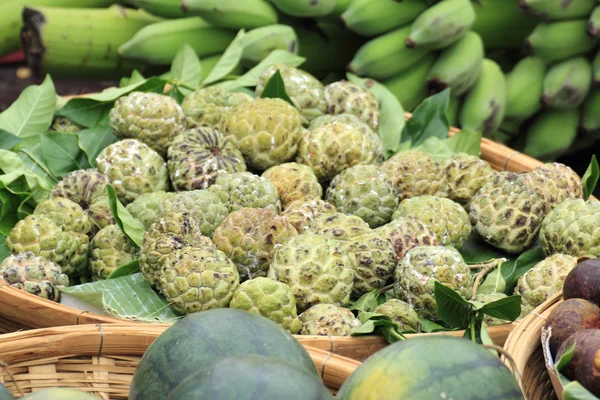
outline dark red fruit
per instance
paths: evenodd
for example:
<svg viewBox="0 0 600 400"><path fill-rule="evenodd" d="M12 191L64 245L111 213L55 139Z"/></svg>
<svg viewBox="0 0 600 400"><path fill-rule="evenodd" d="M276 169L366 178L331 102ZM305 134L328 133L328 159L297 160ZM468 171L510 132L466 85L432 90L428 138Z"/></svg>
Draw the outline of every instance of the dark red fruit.
<svg viewBox="0 0 600 400"><path fill-rule="evenodd" d="M585 259L577 264L566 277L563 289L563 298L565 299L578 298L585 299L597 305L600 305L600 259Z"/></svg>
<svg viewBox="0 0 600 400"><path fill-rule="evenodd" d="M596 329L600 328L600 307L584 299L570 299L561 303L554 308L547 319L546 328L551 328L550 349L554 357L562 343L571 335L579 331L586 329Z"/></svg>
<svg viewBox="0 0 600 400"><path fill-rule="evenodd" d="M600 396L600 329L588 329L577 332L565 340L558 350L557 361L569 346L574 342L576 343L572 360L566 365L562 372L568 379L577 381L596 396Z"/></svg>

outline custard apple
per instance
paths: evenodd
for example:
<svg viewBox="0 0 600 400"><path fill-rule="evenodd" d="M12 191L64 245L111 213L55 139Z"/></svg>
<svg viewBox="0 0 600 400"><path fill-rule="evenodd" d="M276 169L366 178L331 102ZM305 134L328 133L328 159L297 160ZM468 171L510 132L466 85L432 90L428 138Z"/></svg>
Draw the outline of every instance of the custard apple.
<svg viewBox="0 0 600 400"><path fill-rule="evenodd" d="M117 225L108 225L100 230L91 241L89 249L89 262L88 266L93 280L102 280L107 279L114 270L123 265L135 260L138 254L138 248L123 232Z"/></svg>
<svg viewBox="0 0 600 400"><path fill-rule="evenodd" d="M406 302L396 299L391 299L375 308L374 312L388 316L401 332L410 331L418 332L420 324L416 311Z"/></svg>
<svg viewBox="0 0 600 400"><path fill-rule="evenodd" d="M326 110L326 103L324 97L324 87L322 83L308 72L283 64L276 64L266 69L261 75L257 83L255 92L257 98L259 98L269 80L278 69L284 82L286 93L303 116L308 122L324 114Z"/></svg>
<svg viewBox="0 0 600 400"><path fill-rule="evenodd" d="M338 174L352 166L377 163L381 158L383 151L382 143L380 137L367 127L361 129L339 122L334 122L329 124L325 124L318 128L307 132L302 138L298 147L296 162L308 166L313 169L319 181L323 182L331 180Z"/></svg>
<svg viewBox="0 0 600 400"><path fill-rule="evenodd" d="M242 283L235 292L229 306L231 308L244 310L267 318L280 325L292 334L297 334L301 327L301 323L297 315L296 300L289 286L283 283L264 277L258 277Z"/></svg>
<svg viewBox="0 0 600 400"><path fill-rule="evenodd" d="M380 115L379 106L376 98L372 93L348 81L342 80L343 81L334 82L326 86L324 90L324 95L326 103L326 110L328 114L354 114L362 121L370 126L374 131L378 131Z"/></svg>
<svg viewBox="0 0 600 400"><path fill-rule="evenodd" d="M360 118L353 114L341 114L331 115L327 114L317 118L310 122L308 129L311 130L318 129L324 125L329 124L336 122L344 123L344 124L352 126L357 129L373 131L368 125L359 119Z"/></svg>
<svg viewBox="0 0 600 400"><path fill-rule="evenodd" d="M134 200L142 194L158 191L164 191L169 187L167 165L161 156L147 145L137 139L125 139L110 145L103 149L96 159L97 169L108 177L115 190L117 196L122 203L126 205Z"/></svg>
<svg viewBox="0 0 600 400"><path fill-rule="evenodd" d="M291 289L295 297L298 310L302 311L320 303L325 303L339 305L348 305L354 285L355 273L355 261L337 241L330 239L323 235L306 232L286 241L276 252L268 273L268 277L287 284Z"/></svg>
<svg viewBox="0 0 600 400"><path fill-rule="evenodd" d="M69 278L64 273L63 275L60 267L54 263L36 255L32 252L27 251L15 255L11 255L4 259L0 266L0 287L4 283L45 299L58 302L60 301L60 290L69 285Z"/></svg>
<svg viewBox="0 0 600 400"><path fill-rule="evenodd" d="M65 117L59 116L54 119L54 120L50 129L52 131L63 133L76 133L80 131L84 128Z"/></svg>
<svg viewBox="0 0 600 400"><path fill-rule="evenodd" d="M287 219L294 227L299 234L307 230L315 219L315 218L322 214L328 214L337 213L336 207L325 201L320 199L305 200L307 199L300 199L289 203L281 215Z"/></svg>
<svg viewBox="0 0 600 400"><path fill-rule="evenodd" d="M419 246L408 251L403 259L397 266L394 273L394 290L396 297L410 304L415 310L419 316L436 321L439 319L437 315L437 305L434 295L435 281L454 290L464 298L470 298L472 290L473 282L469 268L458 252L453 248L438 246Z"/></svg>
<svg viewBox="0 0 600 400"><path fill-rule="evenodd" d="M156 151L164 158L167 154L167 150L176 136L182 131L184 122L184 115L176 100L168 96L156 93L133 92L117 99L109 114L109 125L115 135L120 138L130 138L137 139L149 146Z"/></svg>
<svg viewBox="0 0 600 400"><path fill-rule="evenodd" d="M600 202L591 200L575 199L566 199L555 207L543 220L540 233L541 246L546 255L557 253L567 254L578 257L586 256L600 258Z"/></svg>
<svg viewBox="0 0 600 400"><path fill-rule="evenodd" d="M275 251L283 243L288 241L298 234L293 226L284 218L278 215L271 208L242 208L229 214L214 232L213 239L214 244L230 258L236 264L242 281L253 278L266 276Z"/></svg>
<svg viewBox="0 0 600 400"><path fill-rule="evenodd" d="M166 200L173 200L176 195L175 193L160 191L143 194L138 197L131 203L126 206L127 211L135 218L141 222L147 230L151 225L159 220L160 205Z"/></svg>
<svg viewBox="0 0 600 400"><path fill-rule="evenodd" d="M581 178L569 167L563 164L557 163L547 163L526 173L520 174L519 177L524 186L533 191L542 198L545 206L545 214L549 212L556 206L568 198L582 198L582 185Z"/></svg>
<svg viewBox="0 0 600 400"><path fill-rule="evenodd" d="M163 263L163 270L160 276L160 285L165 298L175 311L181 314L187 314L217 308L224 308L228 306L235 291L239 286L239 277L238 272L233 262L220 251L213 246L200 246L194 247L188 246L174 251L166 256Z"/></svg>
<svg viewBox="0 0 600 400"><path fill-rule="evenodd" d="M399 217L394 219L389 223L378 228L374 231L381 237L383 237L390 241L395 250L398 262L402 260L407 252L411 249L418 246L438 246L439 244L435 235L431 229L418 218L409 216Z"/></svg>
<svg viewBox="0 0 600 400"><path fill-rule="evenodd" d="M305 165L296 163L284 163L270 168L263 172L262 176L270 181L276 188L284 207L297 200L304 199L320 199L323 194L323 190L313 170L309 167Z"/></svg>
<svg viewBox="0 0 600 400"><path fill-rule="evenodd" d="M215 229L226 218L229 213L227 205L223 203L217 195L207 190L192 190L194 191L179 192L171 199L166 199L161 203L159 216L163 216L169 213L187 213L194 218L203 236L211 237Z"/></svg>
<svg viewBox="0 0 600 400"><path fill-rule="evenodd" d="M361 326L360 322L349 309L330 304L316 304L301 314L300 319L302 323L302 328L299 334L306 335L335 336L349 336Z"/></svg>
<svg viewBox="0 0 600 400"><path fill-rule="evenodd" d="M271 167L291 160L296 153L300 139L303 135L302 118L298 111L284 100L272 98L266 98L239 105L231 111L224 125L224 132L227 138L234 142L244 156L249 167L258 171L263 171Z"/></svg>
<svg viewBox="0 0 600 400"><path fill-rule="evenodd" d="M445 174L445 178L447 185L448 198L464 206L468 205L477 191L491 178L494 172L491 166L485 161L475 156L464 153L458 153L442 163L441 167Z"/></svg>
<svg viewBox="0 0 600 400"><path fill-rule="evenodd" d="M553 254L538 263L524 274L520 277L514 290L514 295L521 295L521 313L520 318L524 318L532 311L552 296L562 290L564 282L568 274L577 264L577 258L573 256L561 254Z"/></svg>
<svg viewBox="0 0 600 400"><path fill-rule="evenodd" d="M168 169L173 187L177 190L184 190L205 189L214 183L217 177L222 174L246 171L246 165L242 154L232 141L225 139L221 132L209 127L202 127L194 129L185 130L174 139L172 144L168 151Z"/></svg>
<svg viewBox="0 0 600 400"><path fill-rule="evenodd" d="M332 180L326 192L326 200L333 204L339 212L357 216L367 222L371 228L376 228L389 222L394 211L398 205L397 194L390 179L382 173L379 167L374 165L357 165L343 171Z"/></svg>
<svg viewBox="0 0 600 400"><path fill-rule="evenodd" d="M278 192L274 185L269 180L253 174L249 172L239 172L219 176L214 184L208 190L216 194L221 200L225 204L229 207L229 211L236 211L242 208L271 208L279 214L281 207Z"/></svg>
<svg viewBox="0 0 600 400"><path fill-rule="evenodd" d="M518 254L531 246L537 237L544 214L544 201L536 194L519 183L518 174L507 172L498 172L476 193L469 207L469 214L473 229L480 238L493 246L512 254Z"/></svg>
<svg viewBox="0 0 600 400"><path fill-rule="evenodd" d="M34 210L34 214L39 215L44 215L52 219L57 226L63 230L83 234L88 234L91 230L91 224L87 215L81 207L76 203L66 198L55 197L43 201L38 204Z"/></svg>
<svg viewBox="0 0 600 400"><path fill-rule="evenodd" d="M447 198L428 195L424 195L403 200L393 215L394 219L400 217L416 217L432 230L436 236L438 243L444 246L452 246L458 249L462 247L464 243L468 238L472 231L469 216L461 205Z"/></svg>
<svg viewBox="0 0 600 400"><path fill-rule="evenodd" d="M440 197L447 197L447 185L443 169L434 159L430 154L424 152L413 150L398 153L383 163L381 166L382 171L390 178L397 192L400 203L405 199L425 195L434 195Z"/></svg>
<svg viewBox="0 0 600 400"><path fill-rule="evenodd" d="M202 127L211 127L220 131L223 131L225 121L230 113L236 106L250 102L255 100L247 94L238 92L230 92L218 86L211 86L196 90L185 97L181 105L182 110L185 116L185 123L188 128Z"/></svg>
<svg viewBox="0 0 600 400"><path fill-rule="evenodd" d="M323 234L332 239L342 242L345 244L362 235L373 233L368 224L358 217L354 216L351 216L336 212L337 213L332 213L322 214L316 217L309 228L310 231L316 233Z"/></svg>
<svg viewBox="0 0 600 400"><path fill-rule="evenodd" d="M473 302L477 302L479 303L486 304L500 300L507 297L507 295L503 293L490 293L488 294L479 294L472 299ZM483 318L483 321L489 326L493 326L505 324L512 322L508 320L503 320L498 318L492 317L486 314Z"/></svg>

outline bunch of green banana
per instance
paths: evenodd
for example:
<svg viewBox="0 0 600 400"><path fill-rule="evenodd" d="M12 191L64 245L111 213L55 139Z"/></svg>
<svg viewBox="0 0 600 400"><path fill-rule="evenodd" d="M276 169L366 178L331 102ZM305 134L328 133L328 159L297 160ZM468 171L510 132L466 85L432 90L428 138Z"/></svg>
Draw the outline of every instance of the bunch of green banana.
<svg viewBox="0 0 600 400"><path fill-rule="evenodd" d="M353 0L345 11L341 16L341 18L348 29L358 34L369 37L378 35L410 23L428 7L427 3L423 0L404 0L400 2L393 0Z"/></svg>
<svg viewBox="0 0 600 400"><path fill-rule="evenodd" d="M585 17L589 16L592 11L597 4L597 0L571 0L567 1L563 0L520 0L519 5L521 8L531 14L546 20L567 20L577 18Z"/></svg>
<svg viewBox="0 0 600 400"><path fill-rule="evenodd" d="M514 120L521 121L527 119L533 115L541 108L540 99L542 97L544 85L544 80L548 67L543 59L535 57L525 57L506 75L506 99L507 103L505 113L506 117Z"/></svg>
<svg viewBox="0 0 600 400"><path fill-rule="evenodd" d="M592 80L592 69L590 61L584 57L576 57L553 65L548 71L543 82L543 92L541 101L544 106L560 109L566 109L577 108L583 101L587 95L590 89Z"/></svg>
<svg viewBox="0 0 600 400"><path fill-rule="evenodd" d="M181 4L184 11L189 15L196 15L201 17L206 21L216 27L228 28L236 30L242 28L247 29L251 29L263 26L275 24L279 21L276 9L270 3L264 0L182 0Z"/></svg>
<svg viewBox="0 0 600 400"><path fill-rule="evenodd" d="M546 22L538 24L530 35L526 38L526 45L532 54L551 62L561 61L590 51L597 45L595 40L587 35L587 19L576 19L574 20L551 22Z"/></svg>

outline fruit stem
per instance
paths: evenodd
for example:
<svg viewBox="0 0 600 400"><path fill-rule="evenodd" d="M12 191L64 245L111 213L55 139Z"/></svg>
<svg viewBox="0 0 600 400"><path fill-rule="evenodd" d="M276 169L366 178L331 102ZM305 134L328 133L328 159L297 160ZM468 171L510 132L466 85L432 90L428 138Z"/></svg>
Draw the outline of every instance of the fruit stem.
<svg viewBox="0 0 600 400"><path fill-rule="evenodd" d="M385 286L382 288L378 290L378 294L382 294L393 288L393 284L392 284Z"/></svg>
<svg viewBox="0 0 600 400"><path fill-rule="evenodd" d="M477 274L473 285L473 289L471 297L471 300L476 297L478 288L486 275L493 270L507 261L505 258L500 258L498 259L494 259L487 263L477 264L469 266L470 269L481 269L481 271Z"/></svg>

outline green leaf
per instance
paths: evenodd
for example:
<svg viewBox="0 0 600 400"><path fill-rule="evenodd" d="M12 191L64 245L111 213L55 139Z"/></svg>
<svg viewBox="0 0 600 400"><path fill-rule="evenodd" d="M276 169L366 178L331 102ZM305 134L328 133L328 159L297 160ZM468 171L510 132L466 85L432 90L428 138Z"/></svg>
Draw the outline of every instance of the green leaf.
<svg viewBox="0 0 600 400"><path fill-rule="evenodd" d="M351 310L355 310L361 312L371 312L380 305L384 303L387 299L385 294L380 294L378 288L363 295L353 304L348 308Z"/></svg>
<svg viewBox="0 0 600 400"><path fill-rule="evenodd" d="M503 320L512 321L516 320L519 316L521 312L521 296L510 296L485 304L479 311L489 316Z"/></svg>
<svg viewBox="0 0 600 400"><path fill-rule="evenodd" d="M8 174L0 176L0 202L2 206L0 209L0 233L5 236L9 235L10 231L18 221L33 211L33 206L28 204L32 196L28 191L28 186L24 176L17 173Z"/></svg>
<svg viewBox="0 0 600 400"><path fill-rule="evenodd" d="M139 260L136 259L130 262L120 266L113 271L106 279L113 279L118 278L124 276L131 275L139 272Z"/></svg>
<svg viewBox="0 0 600 400"><path fill-rule="evenodd" d="M472 233L462 246L459 251L464 260L467 264L476 264L493 259L502 258L509 258L507 254L480 240L474 232Z"/></svg>
<svg viewBox="0 0 600 400"><path fill-rule="evenodd" d="M566 347L561 357L555 364L555 370L559 372L561 372L564 368L572 359L574 355L576 346L576 342L572 343Z"/></svg>
<svg viewBox="0 0 600 400"><path fill-rule="evenodd" d="M597 159L595 155L593 155L590 164L587 169L582 178L583 192L583 197L585 201L591 196L594 191L600 176L600 170L599 165Z"/></svg>
<svg viewBox="0 0 600 400"><path fill-rule="evenodd" d="M13 152L5 150L0 150L0 170L6 174L7 176L14 172L15 176L7 179L13 181L15 177L22 176L25 178L28 187L28 191L36 202L38 202L46 198L54 186L54 183L50 181L47 177L42 176L32 172L24 164L18 155Z"/></svg>
<svg viewBox="0 0 600 400"><path fill-rule="evenodd" d="M492 338L491 338L487 329L487 325L482 321L478 321L479 333L479 337L481 341L481 344L488 345L494 345ZM498 352L496 350L492 349L488 349L493 355L498 356Z"/></svg>
<svg viewBox="0 0 600 400"><path fill-rule="evenodd" d="M240 62L242 58L242 54L244 49L243 40L245 36L245 32L242 28L238 33L236 37L229 45L223 54L208 75L202 82L203 85L208 85L218 81L224 78L234 70Z"/></svg>
<svg viewBox="0 0 600 400"><path fill-rule="evenodd" d="M295 105L289 97L286 92L285 88L285 84L279 70L276 70L274 74L270 78L266 84L260 98L278 98L288 102L291 106L295 107Z"/></svg>
<svg viewBox="0 0 600 400"><path fill-rule="evenodd" d="M479 157L481 153L481 145L482 133L463 129L455 134L455 135L447 139L447 144L450 149L455 153L466 153L475 156Z"/></svg>
<svg viewBox="0 0 600 400"><path fill-rule="evenodd" d="M367 313L359 312L359 319L362 324L357 330L352 333L352 336L358 336L378 334L383 335L386 340L390 343L405 339L401 332L399 332L397 325L387 316L375 313Z"/></svg>
<svg viewBox="0 0 600 400"><path fill-rule="evenodd" d="M465 327L474 315L473 306L468 301L464 299L455 291L443 285L436 281L434 291L435 298L437 305L437 313L440 319L451 327L460 328Z"/></svg>
<svg viewBox="0 0 600 400"><path fill-rule="evenodd" d="M562 397L563 400L598 400L598 397L597 397L591 393L577 381L573 381L568 383L568 384L563 386L563 390Z"/></svg>
<svg viewBox="0 0 600 400"><path fill-rule="evenodd" d="M51 78L48 74L41 85L33 85L26 88L15 102L6 110L0 114L0 128L18 137L25 138L23 137L34 136L47 131L51 125L56 105L56 92Z"/></svg>
<svg viewBox="0 0 600 400"><path fill-rule="evenodd" d="M125 86L137 84L142 82L147 79L136 69L134 70L133 70L131 75L128 81L128 85L125 85Z"/></svg>
<svg viewBox="0 0 600 400"><path fill-rule="evenodd" d="M169 92L168 95L177 101L178 105L182 103L186 95L189 91L183 87L181 86L173 86Z"/></svg>
<svg viewBox="0 0 600 400"><path fill-rule="evenodd" d="M108 185L107 187L110 209L115 221L128 238L134 242L139 247L141 247L145 228L141 222L132 216L117 198L116 193L112 185Z"/></svg>
<svg viewBox="0 0 600 400"><path fill-rule="evenodd" d="M488 274L485 278L482 284L477 288L477 294L503 293L506 289L506 282L501 272L502 264L499 267Z"/></svg>
<svg viewBox="0 0 600 400"><path fill-rule="evenodd" d="M422 332L427 333L443 331L449 330L445 327L429 320L421 317L419 317L419 322L421 329Z"/></svg>
<svg viewBox="0 0 600 400"><path fill-rule="evenodd" d="M536 264L544 259L545 257L538 240L535 245L531 248L522 253L515 260L514 258L503 264L502 274L506 282L506 288L505 293L512 293L519 278Z"/></svg>
<svg viewBox="0 0 600 400"><path fill-rule="evenodd" d="M2 129L0 129L0 149L10 150L12 149L22 141L22 138L21 138L10 133Z"/></svg>
<svg viewBox="0 0 600 400"><path fill-rule="evenodd" d="M425 140L416 146L412 147L412 149L422 151L431 154L436 161L439 162L443 161L452 157L455 153L448 145L448 140L442 140L436 137L430 137Z"/></svg>
<svg viewBox="0 0 600 400"><path fill-rule="evenodd" d="M10 250L8 248L5 243L6 236L2 234L0 234L0 262L4 260L6 258L11 254Z"/></svg>
<svg viewBox="0 0 600 400"><path fill-rule="evenodd" d="M107 126L98 126L98 127L86 129L78 132L79 146L82 151L86 154L88 162L94 169L96 166L96 159L100 152L109 145L116 142L118 140L114 135L111 128Z"/></svg>
<svg viewBox="0 0 600 400"><path fill-rule="evenodd" d="M450 90L447 89L435 95L426 98L414 111L411 118L407 122L402 135L402 141L410 141L414 147L433 137L440 139L444 139L448 137L449 125L445 113L449 103L450 95Z"/></svg>
<svg viewBox="0 0 600 400"><path fill-rule="evenodd" d="M401 150L399 148L405 123L404 109L396 96L391 93L387 87L372 79L366 78L361 78L348 72L347 77L349 81L371 92L376 98L380 107L379 134L383 144L386 160Z"/></svg>
<svg viewBox="0 0 600 400"><path fill-rule="evenodd" d="M179 49L174 58L170 69L171 73L172 79L176 84L182 84L191 88L196 89L200 87L201 65L199 58L193 48L185 42Z"/></svg>
<svg viewBox="0 0 600 400"><path fill-rule="evenodd" d="M90 167L87 157L83 151L79 148L79 139L78 135L59 133L48 133L40 136L40 143L42 150L42 154L43 160L55 177L62 178L70 172L75 170L86 169Z"/></svg>

